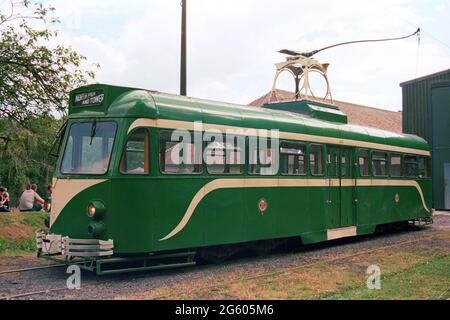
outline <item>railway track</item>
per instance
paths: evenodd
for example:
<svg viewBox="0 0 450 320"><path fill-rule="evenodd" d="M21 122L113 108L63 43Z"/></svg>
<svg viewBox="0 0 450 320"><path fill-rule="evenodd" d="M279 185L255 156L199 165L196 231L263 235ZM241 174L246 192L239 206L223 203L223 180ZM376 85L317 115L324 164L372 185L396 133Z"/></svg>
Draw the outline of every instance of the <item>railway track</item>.
<svg viewBox="0 0 450 320"><path fill-rule="evenodd" d="M34 291L17 294L13 295L5 296L0 297L0 300L11 300L25 297L30 296L41 294L47 294L51 292L61 291L64 290L68 290L67 287L62 287L60 288L55 288L37 291Z"/></svg>
<svg viewBox="0 0 450 320"><path fill-rule="evenodd" d="M73 261L75 262L66 263L54 264L42 266L29 267L0 271L0 276L4 275L5 274L15 273L31 271L43 269L48 269L52 268L65 267L71 265L73 265L85 263L90 261Z"/></svg>
<svg viewBox="0 0 450 320"><path fill-rule="evenodd" d="M5 274L16 273L31 271L43 269L47 269L60 267L67 266L67 264L54 264L56 265L38 266L34 267L30 267L15 269L5 270L0 272L0 276Z"/></svg>
<svg viewBox="0 0 450 320"><path fill-rule="evenodd" d="M21 268L6 270L0 272L0 276L15 273L27 272L39 270L48 269L67 267L69 265L78 264L82 262L74 262L76 263L67 264L65 263L42 266L29 267ZM0 296L0 300L9 300L29 296L41 294L46 294L57 291L68 290L66 286L65 287L53 288L42 290L32 291L11 295L4 296Z"/></svg>
<svg viewBox="0 0 450 320"><path fill-rule="evenodd" d="M431 239L434 235L433 234L416 238L412 240L400 241L386 245L384 245L371 249L360 250L351 254L344 254L329 259L315 258L310 262L301 264L296 266L279 269L275 271L262 272L258 274L243 278L233 279L213 285L211 285L195 288L194 291L198 291L218 288L240 281L244 281L267 277L288 273L299 269L306 268L322 263L331 263L336 261L343 260L381 250L419 242L427 239ZM58 287L42 290L30 291L4 296L0 296L0 300L12 300L37 295L44 295L59 291L70 290L65 286L63 287ZM27 272L52 268L59 268L68 265L66 264L57 264L53 265L8 270L0 272L0 276L11 273ZM82 290L104 284L115 280L106 279L103 281L97 281L94 283L86 284L82 286ZM153 299L169 299L175 295L173 294L155 296ZM140 278L148 276L148 272L140 275L133 275L133 278Z"/></svg>

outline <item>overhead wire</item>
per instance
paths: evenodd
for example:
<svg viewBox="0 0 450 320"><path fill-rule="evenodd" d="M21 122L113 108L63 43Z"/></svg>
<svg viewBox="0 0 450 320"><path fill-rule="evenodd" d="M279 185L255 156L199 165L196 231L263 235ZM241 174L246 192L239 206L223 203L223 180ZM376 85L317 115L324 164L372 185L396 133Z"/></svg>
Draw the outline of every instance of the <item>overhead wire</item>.
<svg viewBox="0 0 450 320"><path fill-rule="evenodd" d="M409 35L400 37L387 38L375 39L367 39L361 40L347 41L324 47L320 49L312 51L315 54L322 51L335 47L349 44L362 43L373 42L392 41L406 39L415 35L418 35L420 38L420 32L421 32L420 28L416 28L418 29L413 33Z"/></svg>
<svg viewBox="0 0 450 320"><path fill-rule="evenodd" d="M428 32L426 28L422 28L421 32L440 44L445 47L445 48L450 50L450 45L441 40L429 32ZM380 8L384 10L382 11L392 12L392 9L385 6L379 3L372 1L370 1L371 4ZM403 16L396 14L396 17L406 23L412 26L416 27L417 25L406 19Z"/></svg>

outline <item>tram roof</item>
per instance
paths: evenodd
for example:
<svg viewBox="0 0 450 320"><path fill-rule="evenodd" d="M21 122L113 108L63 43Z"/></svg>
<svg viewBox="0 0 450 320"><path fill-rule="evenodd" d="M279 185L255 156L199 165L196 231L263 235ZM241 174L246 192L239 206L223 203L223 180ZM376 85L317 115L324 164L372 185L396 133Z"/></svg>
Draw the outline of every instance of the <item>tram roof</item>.
<svg viewBox="0 0 450 320"><path fill-rule="evenodd" d="M142 89L99 84L94 84L75 89L70 93L69 110L69 118L110 117L121 117L163 119L188 122L201 121L205 124L212 124L229 127L264 129L276 129L282 132L298 133L307 135L329 137L362 141L428 151L429 147L425 140L416 136L356 125L348 124L346 116L335 106L306 100L269 104L260 108L196 98L187 97Z"/></svg>

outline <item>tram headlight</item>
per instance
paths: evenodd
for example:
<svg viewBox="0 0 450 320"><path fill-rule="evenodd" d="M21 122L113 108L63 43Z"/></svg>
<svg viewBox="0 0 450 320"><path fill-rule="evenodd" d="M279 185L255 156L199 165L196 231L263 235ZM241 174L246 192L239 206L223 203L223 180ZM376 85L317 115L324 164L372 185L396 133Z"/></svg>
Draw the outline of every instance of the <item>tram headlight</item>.
<svg viewBox="0 0 450 320"><path fill-rule="evenodd" d="M106 209L106 208L103 202L98 200L94 200L90 202L87 207L87 216L91 218L99 218L105 213Z"/></svg>
<svg viewBox="0 0 450 320"><path fill-rule="evenodd" d="M90 218L94 217L95 213L96 213L96 209L94 205L91 203L90 202L87 208L87 214Z"/></svg>

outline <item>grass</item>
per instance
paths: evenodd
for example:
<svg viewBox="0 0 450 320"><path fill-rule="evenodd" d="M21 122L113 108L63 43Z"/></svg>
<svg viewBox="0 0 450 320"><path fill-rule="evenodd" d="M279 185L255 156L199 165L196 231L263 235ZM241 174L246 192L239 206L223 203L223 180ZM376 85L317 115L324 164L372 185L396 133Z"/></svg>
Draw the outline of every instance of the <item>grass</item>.
<svg viewBox="0 0 450 320"><path fill-rule="evenodd" d="M412 299L416 300L435 299L450 299L450 254L443 254L435 256L428 260L416 264L409 268L397 272L393 272L381 277L381 289L377 290L368 290L366 286L358 284L359 285L344 287L340 290L324 294L318 297L324 299L374 299L378 300L395 299Z"/></svg>
<svg viewBox="0 0 450 320"><path fill-rule="evenodd" d="M44 228L46 219L48 218L48 213L38 212L16 212L12 213L0 213L0 255L9 254L32 252L36 251L35 238L35 231L38 229Z"/></svg>
<svg viewBox="0 0 450 320"><path fill-rule="evenodd" d="M49 217L49 213L39 212L32 212L28 213L23 213L24 217L23 220L25 224L37 229L43 228L45 225L45 220Z"/></svg>
<svg viewBox="0 0 450 320"><path fill-rule="evenodd" d="M450 232L436 232L431 239L381 249L354 256L345 257L331 261L319 261L315 263L277 271L257 277L251 277L260 272L257 270L251 274L235 272L218 276L216 275L193 281L180 281L171 285L140 294L117 298L122 299L153 299L157 298L170 299L450 299ZM381 290L368 290L366 284L369 275L365 272L370 265L378 265L381 270Z"/></svg>

